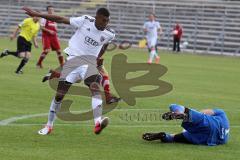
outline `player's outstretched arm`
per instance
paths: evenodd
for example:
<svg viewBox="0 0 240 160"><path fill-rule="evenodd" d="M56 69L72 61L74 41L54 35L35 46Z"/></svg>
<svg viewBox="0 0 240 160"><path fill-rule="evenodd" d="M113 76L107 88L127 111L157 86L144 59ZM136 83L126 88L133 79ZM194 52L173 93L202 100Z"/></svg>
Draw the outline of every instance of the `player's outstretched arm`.
<svg viewBox="0 0 240 160"><path fill-rule="evenodd" d="M27 11L25 13L32 17L41 17L46 19L52 21L59 23L70 24L70 19L66 17L55 15L53 15L42 13L27 7L23 7L23 10Z"/></svg>

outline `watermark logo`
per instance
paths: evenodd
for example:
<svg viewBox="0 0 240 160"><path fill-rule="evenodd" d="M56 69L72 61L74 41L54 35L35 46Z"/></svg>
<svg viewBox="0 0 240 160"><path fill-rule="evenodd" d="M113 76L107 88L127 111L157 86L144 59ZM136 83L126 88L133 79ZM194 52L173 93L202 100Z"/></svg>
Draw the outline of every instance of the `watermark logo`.
<svg viewBox="0 0 240 160"><path fill-rule="evenodd" d="M113 83L113 87L114 87L117 93L125 103L126 103L130 106L136 105L137 98L155 97L163 95L171 91L174 88L171 84L160 79L167 71L167 67L160 64L154 64L150 65L145 63L131 63L127 62L127 57L124 53L120 53L113 56L111 64L111 78ZM71 106L74 101L67 99L62 101L61 109L57 114L58 118L65 121L84 121L93 119L93 109L86 112L82 113L75 114L70 111ZM84 87L73 85L70 87L67 93L69 95L76 95L88 97L92 97L92 93L89 88L96 91L101 95L102 99L105 99L105 95L101 88L104 88L98 83L94 83L89 86ZM106 104L103 100L102 108L103 110L103 114L110 112L118 106L118 102L110 104ZM128 73L135 72L139 71L143 71L148 72L141 76L129 79L127 76ZM55 78L49 81L50 87L56 91L57 91L59 79ZM139 91L133 91L132 88L146 85L150 85L155 87L155 89L149 89L151 90L146 89ZM96 66L95 62L88 61L88 59L92 59L92 57L83 57L89 65ZM88 67L86 73L91 72L91 67ZM72 72L70 69L69 72L64 74L68 74ZM55 70L61 71L61 69L59 68Z"/></svg>
<svg viewBox="0 0 240 160"><path fill-rule="evenodd" d="M158 79L162 76L167 72L167 68L164 66L160 64L154 64L150 65L145 63L128 63L127 60L127 56L123 54L118 54L113 57L112 62L111 73L112 77L113 85L117 92L120 96L128 105L133 106L136 104L136 98L142 98L159 96L167 93L171 91L173 87L170 83L160 80ZM152 90L138 91L131 91L131 88L139 86L144 86L142 85L147 85L156 86L157 88ZM130 79L127 79L127 74L131 72L137 72L140 71L145 71L149 72L139 77L134 78Z"/></svg>

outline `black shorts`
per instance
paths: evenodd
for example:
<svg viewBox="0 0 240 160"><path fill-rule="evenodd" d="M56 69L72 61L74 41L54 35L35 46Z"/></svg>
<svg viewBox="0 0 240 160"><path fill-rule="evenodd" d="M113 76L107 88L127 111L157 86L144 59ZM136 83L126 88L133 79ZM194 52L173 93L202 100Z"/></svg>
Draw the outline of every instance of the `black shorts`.
<svg viewBox="0 0 240 160"><path fill-rule="evenodd" d="M19 36L17 40L17 49L18 53L25 52L31 52L31 49L32 43L26 40L24 37L20 36Z"/></svg>

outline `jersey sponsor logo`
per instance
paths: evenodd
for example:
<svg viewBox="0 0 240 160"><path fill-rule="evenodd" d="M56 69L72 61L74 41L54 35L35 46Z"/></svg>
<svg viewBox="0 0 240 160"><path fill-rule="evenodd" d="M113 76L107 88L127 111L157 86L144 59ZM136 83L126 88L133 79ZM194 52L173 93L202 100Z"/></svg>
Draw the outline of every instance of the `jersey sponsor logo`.
<svg viewBox="0 0 240 160"><path fill-rule="evenodd" d="M93 39L87 36L85 38L85 44L95 46L95 47L99 45L99 43Z"/></svg>

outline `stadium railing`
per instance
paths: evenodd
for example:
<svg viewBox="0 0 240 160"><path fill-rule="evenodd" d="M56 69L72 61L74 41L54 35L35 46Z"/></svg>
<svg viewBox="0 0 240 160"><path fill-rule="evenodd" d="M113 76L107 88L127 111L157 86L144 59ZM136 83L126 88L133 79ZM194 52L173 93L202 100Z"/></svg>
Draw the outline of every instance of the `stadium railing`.
<svg viewBox="0 0 240 160"><path fill-rule="evenodd" d="M183 27L184 33L182 42L187 41L189 44L186 49L194 52L215 53L221 54L240 55L239 51L240 23L240 2L236 1L212 0L170 0L166 1L162 0L149 1L141 0L120 0L102 0L98 1L94 0L58 0L60 1L52 0L7 0L0 7L0 36L8 36L13 29L23 18L27 17L21 9L21 7L27 5L39 10L44 11L46 6L50 4L54 4L57 14L68 16L78 16L86 14L94 15L97 7L108 7L111 12L111 22L110 24L116 32L116 40L119 42L126 40L130 40L134 45L138 44L138 41L145 37L142 28L143 24L147 19L149 13L154 12L160 22L164 32L159 41L159 47L171 50L172 46L172 37L171 33L173 26L177 21L180 22ZM59 35L61 39L66 40L70 38L74 31L71 27L64 25L59 25Z"/></svg>

